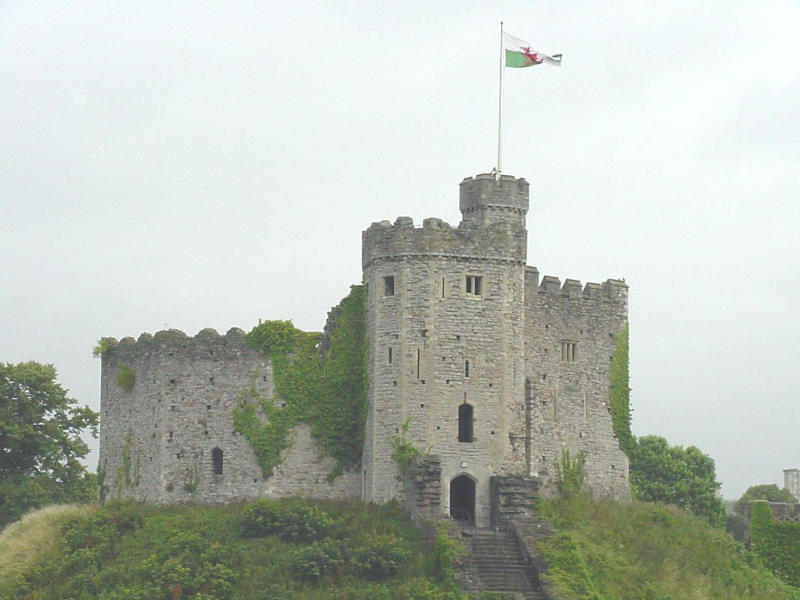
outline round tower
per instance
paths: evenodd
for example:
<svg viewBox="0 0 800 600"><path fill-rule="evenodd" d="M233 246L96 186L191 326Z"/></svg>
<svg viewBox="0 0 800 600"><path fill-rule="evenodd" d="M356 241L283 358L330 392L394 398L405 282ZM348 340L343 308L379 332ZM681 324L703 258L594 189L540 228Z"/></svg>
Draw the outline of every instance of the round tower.
<svg viewBox="0 0 800 600"><path fill-rule="evenodd" d="M502 174L499 178L491 174L482 174L474 177L465 178L460 185L460 208L462 215L462 226L469 225L483 228L502 222L525 229L525 217L529 207L529 183L524 179Z"/></svg>
<svg viewBox="0 0 800 600"><path fill-rule="evenodd" d="M441 503L443 512L489 524L489 479L498 473L524 472L524 277L526 250L525 216L528 208L528 183L523 179L485 174L463 180L460 186L461 224L455 228L438 219L427 219L417 228L409 217L375 223L362 234L363 279L368 285L369 404L363 461L365 501L386 501L402 494L399 464L392 456L400 445L412 445L420 454L439 456L441 467Z"/></svg>

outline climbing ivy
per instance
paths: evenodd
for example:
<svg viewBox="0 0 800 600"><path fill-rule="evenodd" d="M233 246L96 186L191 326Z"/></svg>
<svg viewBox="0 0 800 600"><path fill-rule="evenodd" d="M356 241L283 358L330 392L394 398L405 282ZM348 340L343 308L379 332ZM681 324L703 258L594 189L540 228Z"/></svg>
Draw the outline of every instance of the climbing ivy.
<svg viewBox="0 0 800 600"><path fill-rule="evenodd" d="M392 438L391 442L393 450L392 457L399 465L402 474L406 475L411 464L415 457L420 456L420 451L406 439L406 435L409 428L409 422L407 419L401 426L401 431L399 436Z"/></svg>
<svg viewBox="0 0 800 600"><path fill-rule="evenodd" d="M366 286L352 286L351 291L333 311L335 317L323 347L321 334L299 330L289 321L267 321L259 323L247 336L248 345L270 358L276 395L284 406L276 406L272 399L260 397L253 384L234 411L234 426L247 440L253 449L265 477L269 477L280 462L280 452L289 446L288 435L290 428L300 423L308 423L312 434L325 453L335 458L336 466L328 477L335 478L346 468L358 462L363 446L367 393Z"/></svg>
<svg viewBox="0 0 800 600"><path fill-rule="evenodd" d="M800 562L800 523L794 522L779 522L774 519L769 505L764 501L753 503L750 520L750 527L751 551L760 558L766 567L786 582L793 586L800 587L800 571L797 566Z"/></svg>
<svg viewBox="0 0 800 600"><path fill-rule="evenodd" d="M627 323L625 327L616 337L616 350L612 359L609 372L610 388L609 386L610 408L614 433L619 441L620 446L625 453L630 455L636 444L635 439L631 432L631 420L629 374L629 331Z"/></svg>

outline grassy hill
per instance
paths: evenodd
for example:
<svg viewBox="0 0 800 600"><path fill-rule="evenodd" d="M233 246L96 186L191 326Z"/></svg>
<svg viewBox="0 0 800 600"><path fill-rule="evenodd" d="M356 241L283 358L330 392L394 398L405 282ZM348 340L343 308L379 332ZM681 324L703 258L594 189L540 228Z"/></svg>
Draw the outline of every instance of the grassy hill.
<svg viewBox="0 0 800 600"><path fill-rule="evenodd" d="M161 507L123 503L104 506L53 507L32 513L0 534L0 599L204 600L365 599L463 600L467 596L453 588L445 557L454 549L442 536L434 552L427 552L416 531L397 505L374 506L355 502L304 502L294 500L220 506L181 506ZM615 505L577 497L541 505L541 512L555 524L559 533L535 543L552 568L546 576L561 598L578 600L769 599L800 599L800 590L787 586L753 562L747 552L729 536L676 509L644 504Z"/></svg>
<svg viewBox="0 0 800 600"><path fill-rule="evenodd" d="M727 533L675 507L644 503L619 504L592 500L580 495L572 498L541 504L540 512L556 526L558 533L536 544L551 567L546 577L564 598L572 600L729 600L733 599L764 600L800 600L800 588L791 587L759 565L757 560Z"/></svg>

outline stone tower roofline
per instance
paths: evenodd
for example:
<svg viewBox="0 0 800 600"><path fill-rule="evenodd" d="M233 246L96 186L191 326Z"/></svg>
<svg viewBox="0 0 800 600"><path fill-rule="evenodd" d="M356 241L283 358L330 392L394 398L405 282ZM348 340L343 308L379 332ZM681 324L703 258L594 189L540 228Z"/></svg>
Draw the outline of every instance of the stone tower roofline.
<svg viewBox="0 0 800 600"><path fill-rule="evenodd" d="M534 267L526 267L526 277L531 278L538 294L565 297L579 297L609 301L623 304L627 303L628 293L628 286L625 280L608 278L604 283L587 282L583 287L579 280L568 278L562 283L557 276L544 275L539 283L539 271Z"/></svg>
<svg viewBox="0 0 800 600"><path fill-rule="evenodd" d="M466 177L460 184L460 208L462 215L462 226L469 227L486 227L498 222L506 222L524 228L525 224L525 217L529 208L529 183L523 178L518 178L508 175L501 175L498 180L493 174L480 174L474 177Z"/></svg>
<svg viewBox="0 0 800 600"><path fill-rule="evenodd" d="M215 349L246 348L246 334L241 328L230 328L224 336L219 334L214 328L205 328L192 337L177 329L161 330L152 335L146 332L141 334L138 339L131 337L126 337L118 341L114 338L104 338L108 349L103 354L103 358L112 358L122 353L129 354L137 354L169 347L210 351Z"/></svg>
<svg viewBox="0 0 800 600"><path fill-rule="evenodd" d="M463 221L456 228L437 218L426 218L421 228L415 227L412 219L406 216L400 217L392 224L386 220L373 223L362 235L362 265L364 269L383 260L423 259L427 257L501 261L524 267L527 250L525 219L529 204L529 184L525 179L503 174L498 181L494 175L482 174L466 178L460 183L460 206Z"/></svg>

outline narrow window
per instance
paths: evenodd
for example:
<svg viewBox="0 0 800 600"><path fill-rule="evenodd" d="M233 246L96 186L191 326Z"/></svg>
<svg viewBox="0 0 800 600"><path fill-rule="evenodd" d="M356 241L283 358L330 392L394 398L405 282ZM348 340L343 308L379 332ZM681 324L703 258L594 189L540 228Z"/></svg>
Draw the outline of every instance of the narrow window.
<svg viewBox="0 0 800 600"><path fill-rule="evenodd" d="M577 354L576 348L577 344L574 342L561 342L561 362L576 362Z"/></svg>
<svg viewBox="0 0 800 600"><path fill-rule="evenodd" d="M384 296L393 296L395 293L395 281L394 276L386 276L383 278L384 282Z"/></svg>
<svg viewBox="0 0 800 600"><path fill-rule="evenodd" d="M416 364L416 374L418 380L420 377L420 350L418 347L417 351Z"/></svg>
<svg viewBox="0 0 800 600"><path fill-rule="evenodd" d="M391 347L389 347L388 350L388 364L392 364L393 358L393 352Z"/></svg>
<svg viewBox="0 0 800 600"><path fill-rule="evenodd" d="M458 441L471 443L473 440L473 408L469 403L464 403L459 406L458 415Z"/></svg>
<svg viewBox="0 0 800 600"><path fill-rule="evenodd" d="M470 365L469 360L466 360L465 363L465 377L469 378L468 377L470 376Z"/></svg>
<svg viewBox="0 0 800 600"><path fill-rule="evenodd" d="M441 297L444 298L445 298L445 279L443 276L441 283Z"/></svg>
<svg viewBox="0 0 800 600"><path fill-rule="evenodd" d="M214 447L212 451L213 475L223 475L223 451L218 447Z"/></svg>
<svg viewBox="0 0 800 600"><path fill-rule="evenodd" d="M468 275L466 277L466 293L469 295L479 296L482 295L482 276Z"/></svg>

